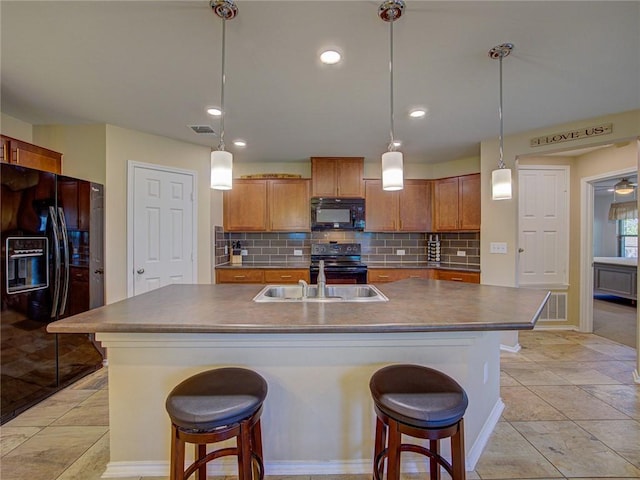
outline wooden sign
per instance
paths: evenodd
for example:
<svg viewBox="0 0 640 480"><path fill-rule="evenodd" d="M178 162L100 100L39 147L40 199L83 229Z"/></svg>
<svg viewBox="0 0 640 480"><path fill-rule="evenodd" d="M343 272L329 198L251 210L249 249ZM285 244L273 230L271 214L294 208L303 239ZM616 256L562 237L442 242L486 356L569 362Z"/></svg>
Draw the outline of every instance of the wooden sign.
<svg viewBox="0 0 640 480"><path fill-rule="evenodd" d="M603 135L611 134L613 130L611 123L608 123L579 129L537 137L530 140L530 146L534 147L570 141Z"/></svg>

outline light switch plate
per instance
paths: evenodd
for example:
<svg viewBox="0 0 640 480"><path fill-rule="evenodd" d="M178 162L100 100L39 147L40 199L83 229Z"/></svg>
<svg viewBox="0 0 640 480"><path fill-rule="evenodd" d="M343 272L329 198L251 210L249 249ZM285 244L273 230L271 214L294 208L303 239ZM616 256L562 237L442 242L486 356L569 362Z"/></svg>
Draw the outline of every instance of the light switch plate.
<svg viewBox="0 0 640 480"><path fill-rule="evenodd" d="M400 249L396 251L396 253L398 256L402 256L405 255L405 251L404 249Z"/></svg>
<svg viewBox="0 0 640 480"><path fill-rule="evenodd" d="M244 249L242 249L241 252L241 256L247 256L248 254L248 250Z"/></svg>
<svg viewBox="0 0 640 480"><path fill-rule="evenodd" d="M490 245L490 253L495 254L507 254L507 243L505 242L491 242Z"/></svg>
<svg viewBox="0 0 640 480"><path fill-rule="evenodd" d="M294 249L294 256L302 256L303 254L301 249Z"/></svg>
<svg viewBox="0 0 640 480"><path fill-rule="evenodd" d="M462 250L463 251L458 250L457 252L457 256L466 256L466 251Z"/></svg>

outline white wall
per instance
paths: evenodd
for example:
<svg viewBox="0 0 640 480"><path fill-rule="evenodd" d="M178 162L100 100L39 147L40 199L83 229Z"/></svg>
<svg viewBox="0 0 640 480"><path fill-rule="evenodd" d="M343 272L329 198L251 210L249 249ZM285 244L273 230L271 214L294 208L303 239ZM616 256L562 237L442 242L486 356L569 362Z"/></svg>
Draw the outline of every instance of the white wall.
<svg viewBox="0 0 640 480"><path fill-rule="evenodd" d="M105 259L108 269L105 273L106 293L106 303L112 303L127 297L127 169L129 160L173 167L196 171L198 176L197 185L198 192L197 203L197 251L198 283L211 283L211 221L210 204L211 200L210 177L210 148L143 133L110 125L106 125L106 201L105 205L106 219L106 250Z"/></svg>

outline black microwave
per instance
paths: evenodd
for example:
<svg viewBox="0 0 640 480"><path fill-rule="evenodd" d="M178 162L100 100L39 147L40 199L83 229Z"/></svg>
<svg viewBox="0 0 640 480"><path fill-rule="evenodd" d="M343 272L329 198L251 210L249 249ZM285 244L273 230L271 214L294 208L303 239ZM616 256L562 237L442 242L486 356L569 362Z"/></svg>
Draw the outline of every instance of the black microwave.
<svg viewBox="0 0 640 480"><path fill-rule="evenodd" d="M311 199L311 229L314 231L339 230L357 230L362 231L365 227L365 200L362 198L337 198L315 197Z"/></svg>

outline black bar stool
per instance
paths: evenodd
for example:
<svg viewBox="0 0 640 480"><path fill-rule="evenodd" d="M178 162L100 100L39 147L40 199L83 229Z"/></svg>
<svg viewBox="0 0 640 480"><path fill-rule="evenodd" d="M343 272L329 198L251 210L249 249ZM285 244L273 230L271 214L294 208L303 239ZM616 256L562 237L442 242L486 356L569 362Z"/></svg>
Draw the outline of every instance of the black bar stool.
<svg viewBox="0 0 640 480"><path fill-rule="evenodd" d="M206 371L188 378L176 386L167 397L166 408L172 423L170 480L185 480L195 472L197 480L206 480L206 464L214 459L231 455L237 456L240 480L264 479L264 472L260 420L263 404L267 394L267 383L259 374L247 369L230 367ZM185 443L196 444L196 459L185 471ZM236 437L236 447L221 448L207 453L207 445Z"/></svg>
<svg viewBox="0 0 640 480"><path fill-rule="evenodd" d="M400 480L400 457L402 451L410 451L427 456L430 460L430 480L440 480L440 465L449 473L454 480L465 480L465 459L463 417L468 404L468 399L465 391L456 381L439 371L418 365L401 364L388 366L375 372L370 381L370 388L377 417L374 454L374 480L382 480L387 460L387 480ZM451 464L440 455L439 440L450 437L452 458ZM416 438L429 439L429 449L419 445L402 443L402 434Z"/></svg>

